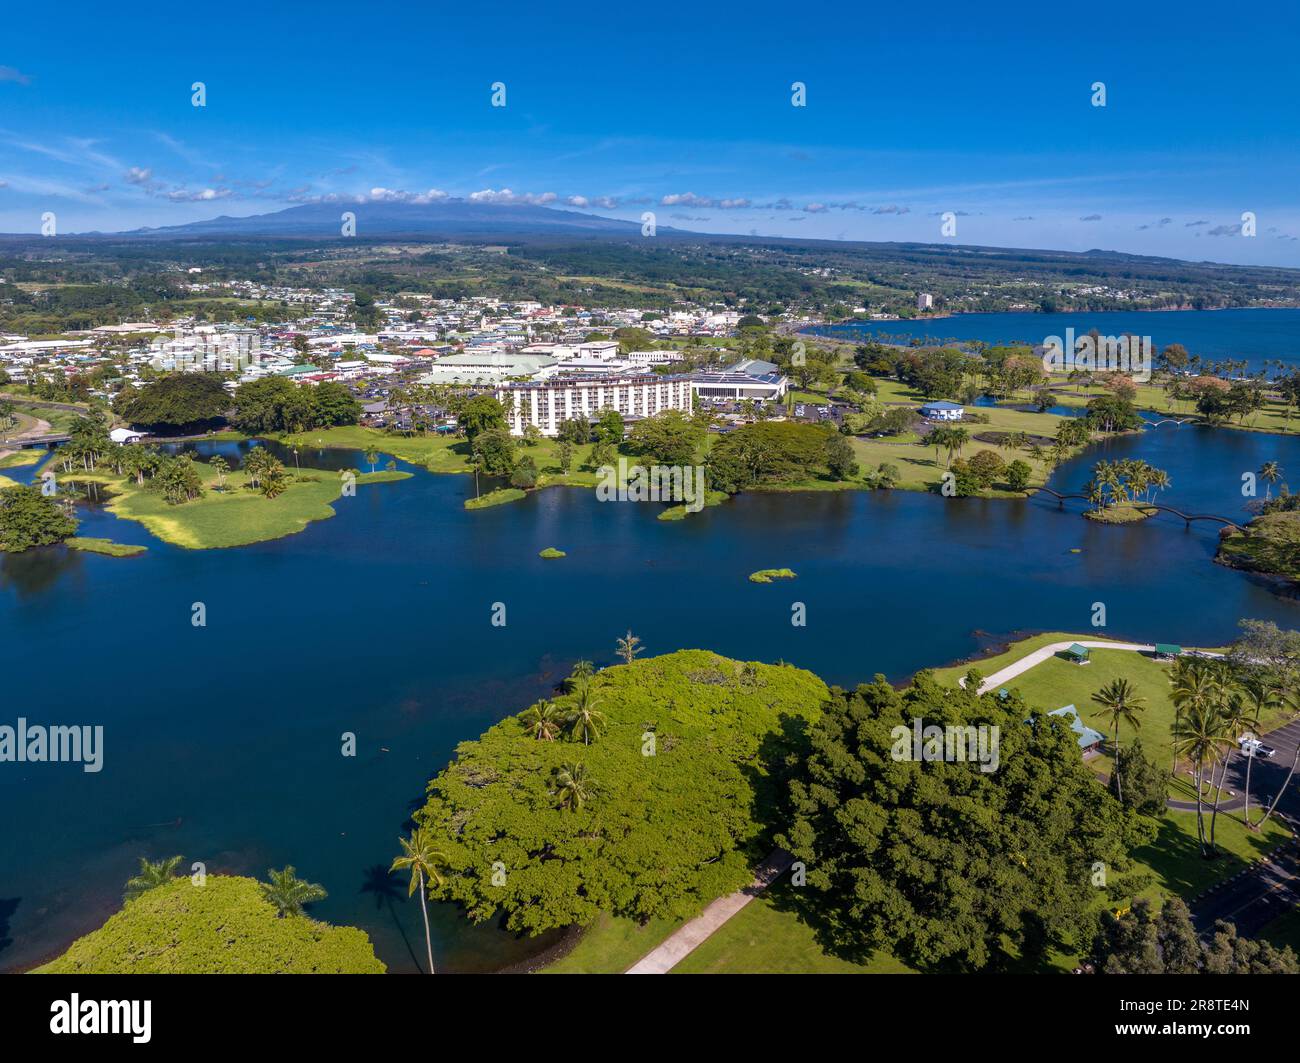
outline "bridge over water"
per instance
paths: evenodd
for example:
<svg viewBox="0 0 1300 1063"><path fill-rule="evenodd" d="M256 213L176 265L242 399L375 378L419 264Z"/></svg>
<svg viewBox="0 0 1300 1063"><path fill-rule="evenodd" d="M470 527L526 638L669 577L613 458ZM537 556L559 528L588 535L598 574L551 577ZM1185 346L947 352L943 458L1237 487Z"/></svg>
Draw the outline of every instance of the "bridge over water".
<svg viewBox="0 0 1300 1063"><path fill-rule="evenodd" d="M1192 521L1203 520L1217 522L1239 531L1243 530L1241 525L1227 518L1211 514L1189 514L1170 506L1157 503L1139 502L1141 506L1172 514L1185 521L1188 527ZM1045 486L1037 489L1055 497L1062 508L1066 499L1079 499L1086 502L1090 501L1087 495L1079 493L1061 493Z"/></svg>

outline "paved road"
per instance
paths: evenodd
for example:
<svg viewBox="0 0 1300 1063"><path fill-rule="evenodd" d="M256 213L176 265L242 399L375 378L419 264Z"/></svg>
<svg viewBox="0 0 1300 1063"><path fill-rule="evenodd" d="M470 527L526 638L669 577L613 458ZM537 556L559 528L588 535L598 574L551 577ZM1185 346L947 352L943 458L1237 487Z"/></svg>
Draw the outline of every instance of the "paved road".
<svg viewBox="0 0 1300 1063"><path fill-rule="evenodd" d="M757 868L753 883L739 891L713 901L699 916L683 925L658 946L625 972L627 974L665 974L679 963L722 925L748 904L791 866L794 857L782 850L776 850Z"/></svg>
<svg viewBox="0 0 1300 1063"><path fill-rule="evenodd" d="M1295 842L1290 842L1256 865L1198 900L1193 906L1193 922L1199 934L1210 934L1216 920L1222 919L1235 923L1240 937L1255 937L1272 921L1300 906L1300 851Z"/></svg>

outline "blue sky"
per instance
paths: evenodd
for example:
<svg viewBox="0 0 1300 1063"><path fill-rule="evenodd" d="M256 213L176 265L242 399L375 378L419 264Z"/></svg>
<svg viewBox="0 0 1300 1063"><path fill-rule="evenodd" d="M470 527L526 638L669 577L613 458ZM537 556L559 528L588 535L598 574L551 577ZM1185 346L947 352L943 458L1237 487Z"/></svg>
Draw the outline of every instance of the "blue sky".
<svg viewBox="0 0 1300 1063"><path fill-rule="evenodd" d="M55 211L60 232L123 229L269 211L323 197L409 198L448 195L539 202L632 219L652 209L662 224L703 231L845 239L942 241L941 214L954 213L959 243L1083 250L1094 247L1195 259L1300 265L1300 78L1294 73L1300 23L1295 7L1255 5L1248 14L1190 4L970 5L830 5L815 3L667 8L661 5L488 5L448 12L381 3L317 4L292 15L271 4L26 5L10 8L0 46L0 231L36 232L44 211ZM1257 236L1241 236L1242 212L1257 215ZM207 107L191 106L191 84L206 84ZM505 82L506 107L491 107L491 85ZM791 106L791 84L805 83L807 106ZM1096 81L1106 83L1106 107L1091 106Z"/></svg>

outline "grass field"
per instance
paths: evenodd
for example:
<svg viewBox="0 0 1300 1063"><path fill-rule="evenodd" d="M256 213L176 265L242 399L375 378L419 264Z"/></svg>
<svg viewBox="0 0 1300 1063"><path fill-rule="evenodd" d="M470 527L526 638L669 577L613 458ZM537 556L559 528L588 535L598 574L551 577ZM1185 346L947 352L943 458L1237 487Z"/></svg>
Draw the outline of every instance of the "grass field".
<svg viewBox="0 0 1300 1063"><path fill-rule="evenodd" d="M64 545L75 550L115 557L128 557L137 556L147 551L147 547L129 544L121 544L105 538L85 537L76 537L65 540Z"/></svg>
<svg viewBox="0 0 1300 1063"><path fill-rule="evenodd" d="M1141 738L1146 755L1160 763L1171 762L1173 750L1170 734L1175 715L1170 695L1169 664L1132 651L1092 649L1090 664L1081 666L1053 656L1005 684L1020 691L1028 704L1050 711L1074 703L1083 721L1101 732L1108 732L1108 721L1094 713L1101 707L1092 701L1092 695L1114 679L1127 678L1146 701L1139 715L1141 726L1137 734ZM1020 641L1005 653L972 664L986 677L1046 644L1063 641L1094 640L1107 637L1096 632L1091 635L1048 633ZM954 682L973 665L967 664L937 670L937 674L944 682ZM1260 728L1264 732L1284 723L1288 716L1279 710L1261 719ZM1121 723L1120 740L1125 744L1134 737L1132 729ZM1171 794L1194 799L1194 787L1187 787L1187 794ZM1095 767L1107 769L1108 758L1100 758ZM1151 641L1161 641L1163 633L1156 633Z"/></svg>
<svg viewBox="0 0 1300 1063"><path fill-rule="evenodd" d="M311 522L335 516L333 505L342 495L342 480L333 473L304 470L301 479L291 476L288 488L274 500L246 488L246 475L238 470L227 475L225 491L216 491L216 474L203 462L194 463L205 482L205 494L197 500L171 506L158 493L136 486L133 480L104 471L59 473L60 481L93 481L105 484L114 494L106 507L117 517L138 521L161 540L190 549L225 548L276 539L299 532ZM358 486L408 478L410 473L381 471L357 476Z"/></svg>
<svg viewBox="0 0 1300 1063"><path fill-rule="evenodd" d="M0 454L0 469L26 467L38 464L47 456L47 452L41 448L31 448L27 449L11 451L7 453Z"/></svg>
<svg viewBox="0 0 1300 1063"><path fill-rule="evenodd" d="M826 953L817 942L813 928L799 918L791 906L790 887L774 887L756 898L712 935L672 970L671 974L882 974L915 973L905 963L888 954L878 952L868 964L857 964Z"/></svg>

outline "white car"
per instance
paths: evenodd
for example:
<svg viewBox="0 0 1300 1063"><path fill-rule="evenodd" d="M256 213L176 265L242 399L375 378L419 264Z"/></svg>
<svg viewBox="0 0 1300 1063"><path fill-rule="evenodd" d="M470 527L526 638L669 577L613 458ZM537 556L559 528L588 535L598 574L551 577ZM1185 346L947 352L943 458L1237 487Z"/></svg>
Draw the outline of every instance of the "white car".
<svg viewBox="0 0 1300 1063"><path fill-rule="evenodd" d="M1240 749L1245 755L1263 759L1271 758L1277 752L1274 748L1266 745L1252 736L1244 735L1239 738Z"/></svg>

